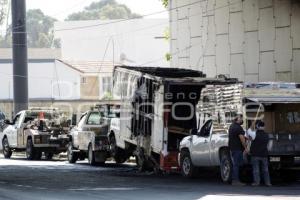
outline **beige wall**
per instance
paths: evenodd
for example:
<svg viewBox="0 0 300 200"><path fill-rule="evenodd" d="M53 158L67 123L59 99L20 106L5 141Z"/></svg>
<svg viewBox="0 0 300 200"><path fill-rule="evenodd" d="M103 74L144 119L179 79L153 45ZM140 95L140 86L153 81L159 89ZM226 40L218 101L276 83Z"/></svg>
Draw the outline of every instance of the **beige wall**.
<svg viewBox="0 0 300 200"><path fill-rule="evenodd" d="M97 76L82 76L81 78L80 89L81 99L99 99L99 77ZM84 77L85 81L83 84L82 80Z"/></svg>

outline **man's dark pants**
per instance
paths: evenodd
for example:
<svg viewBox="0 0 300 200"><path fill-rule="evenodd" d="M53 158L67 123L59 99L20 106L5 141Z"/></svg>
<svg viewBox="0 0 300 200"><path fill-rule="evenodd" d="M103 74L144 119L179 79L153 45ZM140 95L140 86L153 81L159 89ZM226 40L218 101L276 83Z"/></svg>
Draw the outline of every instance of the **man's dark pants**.
<svg viewBox="0 0 300 200"><path fill-rule="evenodd" d="M260 162L262 165L262 172L265 184L270 184L270 178L268 166L268 158L266 157L257 157L253 156L251 159L253 171L253 175L254 183L256 184L260 184Z"/></svg>
<svg viewBox="0 0 300 200"><path fill-rule="evenodd" d="M240 168L243 164L243 152L241 151L231 151L232 163L233 166L232 181L240 181L239 176L239 172Z"/></svg>

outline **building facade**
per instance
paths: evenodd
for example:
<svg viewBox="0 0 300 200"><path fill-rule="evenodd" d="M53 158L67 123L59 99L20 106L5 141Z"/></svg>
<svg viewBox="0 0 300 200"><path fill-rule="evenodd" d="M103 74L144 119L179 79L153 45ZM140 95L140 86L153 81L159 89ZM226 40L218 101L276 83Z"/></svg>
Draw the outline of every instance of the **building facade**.
<svg viewBox="0 0 300 200"><path fill-rule="evenodd" d="M169 0L170 14L171 44L171 66L175 67L190 68L204 71L207 75L211 77L222 74L245 81L251 82L264 81L295 81L300 82L300 1L296 0Z"/></svg>

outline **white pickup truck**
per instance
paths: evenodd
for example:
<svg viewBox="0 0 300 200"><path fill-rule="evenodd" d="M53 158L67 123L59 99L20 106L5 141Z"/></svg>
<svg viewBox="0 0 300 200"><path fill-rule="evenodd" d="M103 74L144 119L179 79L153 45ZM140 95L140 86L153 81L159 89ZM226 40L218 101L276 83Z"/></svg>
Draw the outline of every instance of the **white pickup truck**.
<svg viewBox="0 0 300 200"><path fill-rule="evenodd" d="M88 159L90 165L103 165L107 159L110 155L110 147L107 135L109 130L110 122L113 118L118 118L119 108L118 104L106 104L104 105L99 105L94 109L89 110L82 115L79 122L69 133L70 141L68 148L68 161L71 163L75 163L78 159L81 160Z"/></svg>
<svg viewBox="0 0 300 200"><path fill-rule="evenodd" d="M266 123L265 131L269 136L269 142L268 146L270 166L276 170L285 170L300 166L300 85L291 83L256 83L258 84L244 85L215 86L203 89L200 102L198 106L199 110L198 115L198 128L194 130L192 135L183 138L180 144L180 150L179 161L181 168L182 176L191 177L195 175L200 167L219 167L221 177L224 182L231 182L232 166L228 145L228 129L231 123L232 116L236 113L242 111L244 116L244 127L245 131L250 125L252 120L258 118Z"/></svg>
<svg viewBox="0 0 300 200"><path fill-rule="evenodd" d="M46 159L52 159L53 155L66 151L69 138L67 136L68 125L66 121L63 124L61 120L61 115L56 110L50 109L32 109L28 110L24 110L18 113L15 117L12 122L5 120L2 124L0 128L0 148L3 152L5 158L10 158L13 151L26 151L26 156L28 160L41 159L43 151L44 152Z"/></svg>

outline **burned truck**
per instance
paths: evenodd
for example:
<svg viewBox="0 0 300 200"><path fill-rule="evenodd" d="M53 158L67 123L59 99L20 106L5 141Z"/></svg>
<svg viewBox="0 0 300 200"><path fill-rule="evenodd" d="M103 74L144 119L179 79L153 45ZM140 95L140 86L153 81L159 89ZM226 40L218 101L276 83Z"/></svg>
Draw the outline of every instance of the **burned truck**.
<svg viewBox="0 0 300 200"><path fill-rule="evenodd" d="M293 83L264 83L246 84L237 84L225 86L217 86L207 87L202 90L201 98L198 105L197 117L198 126L193 135L184 138L180 144L180 152L179 161L183 176L190 177L195 175L198 171L199 167L219 167L221 177L224 182L231 182L232 167L228 145L228 130L234 116L238 113L243 113L244 119L244 129L247 130L251 125L253 121L261 120L265 122L265 131L269 136L269 142L268 146L270 163L273 169L288 169L300 165L300 85Z"/></svg>
<svg viewBox="0 0 300 200"><path fill-rule="evenodd" d="M114 72L114 77L113 96L116 100L120 100L120 118L112 120L108 137L110 142L112 155L118 163L124 162L131 156L135 156L137 164L140 170L161 170L165 171L178 170L178 165L177 158L179 150L179 144L182 139L190 134L190 132L196 125L196 106L199 100L201 91L204 85L218 83L222 84L230 81L223 78L206 78L206 75L199 71L185 69L167 68L116 66Z"/></svg>
<svg viewBox="0 0 300 200"><path fill-rule="evenodd" d="M111 103L100 104L92 108L88 111L82 114L80 120L76 126L72 128L69 134L70 140L67 153L69 163L75 163L78 159L81 160L88 159L90 165L103 165L110 156L110 147L108 141L107 135L110 125L110 121L115 118L119 118L119 106L118 102L109 102Z"/></svg>
<svg viewBox="0 0 300 200"><path fill-rule="evenodd" d="M24 110L18 113L15 117L12 122L5 120L0 129L0 139L1 141L0 148L3 152L5 158L11 158L13 151L25 151L28 160L40 160L44 152L46 159L52 159L54 154L58 154L67 150L67 146L69 139L67 133L69 126L68 120L59 113L56 109L48 108L33 108L29 110Z"/></svg>

